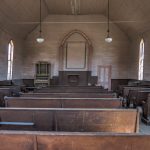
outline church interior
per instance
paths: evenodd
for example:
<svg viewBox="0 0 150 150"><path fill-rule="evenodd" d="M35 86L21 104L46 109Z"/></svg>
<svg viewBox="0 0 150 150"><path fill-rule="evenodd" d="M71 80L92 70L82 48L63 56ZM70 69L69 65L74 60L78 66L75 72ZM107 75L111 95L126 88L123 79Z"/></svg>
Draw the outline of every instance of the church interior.
<svg viewBox="0 0 150 150"><path fill-rule="evenodd" d="M0 7L0 150L104 150L150 150L150 62L150 17L149 13L150 7L150 0L48 0L1 0Z"/></svg>

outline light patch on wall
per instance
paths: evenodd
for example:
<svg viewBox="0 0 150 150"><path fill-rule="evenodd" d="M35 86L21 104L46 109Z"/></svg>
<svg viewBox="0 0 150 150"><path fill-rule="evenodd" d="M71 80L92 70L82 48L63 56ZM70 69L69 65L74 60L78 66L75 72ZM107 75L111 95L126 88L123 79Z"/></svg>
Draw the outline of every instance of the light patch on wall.
<svg viewBox="0 0 150 150"><path fill-rule="evenodd" d="M12 80L13 66L13 61L14 49L14 45L12 39L9 43L8 48L8 69L7 76L7 80Z"/></svg>
<svg viewBox="0 0 150 150"><path fill-rule="evenodd" d="M139 67L138 78L139 80L143 80L143 76L144 66L144 40L142 39L140 43L139 57Z"/></svg>
<svg viewBox="0 0 150 150"><path fill-rule="evenodd" d="M84 69L86 66L86 47L85 42L69 42L67 43L66 54L66 68L69 69Z"/></svg>

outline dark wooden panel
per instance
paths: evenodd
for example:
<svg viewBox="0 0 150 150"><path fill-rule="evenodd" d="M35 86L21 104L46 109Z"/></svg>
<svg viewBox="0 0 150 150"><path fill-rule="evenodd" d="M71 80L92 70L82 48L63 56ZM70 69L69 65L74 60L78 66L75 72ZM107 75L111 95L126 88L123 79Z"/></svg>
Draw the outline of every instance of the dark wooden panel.
<svg viewBox="0 0 150 150"><path fill-rule="evenodd" d="M21 97L5 97L5 106L8 107L17 107L34 108L120 108L122 107L122 103L120 99L114 98L78 98L45 98Z"/></svg>
<svg viewBox="0 0 150 150"><path fill-rule="evenodd" d="M1 89L0 87L0 93L5 94L3 95L7 96L11 95L11 88L2 87Z"/></svg>
<svg viewBox="0 0 150 150"><path fill-rule="evenodd" d="M9 87L0 87L0 107L3 106L4 106L4 97L7 96L11 96L12 92L11 91L11 87L7 88Z"/></svg>
<svg viewBox="0 0 150 150"><path fill-rule="evenodd" d="M12 85L12 81L8 80L3 80L5 81L0 81L0 86L11 86Z"/></svg>
<svg viewBox="0 0 150 150"><path fill-rule="evenodd" d="M149 93L147 99L145 99L145 102L144 100L142 104L143 112L142 121L148 125L150 125L150 95Z"/></svg>
<svg viewBox="0 0 150 150"><path fill-rule="evenodd" d="M150 88L146 87L142 87L132 86L126 86L128 87L124 87L123 90L123 96L126 97L129 95L129 91L132 90L140 90L138 91L142 90L147 91L145 90L150 90Z"/></svg>
<svg viewBox="0 0 150 150"><path fill-rule="evenodd" d="M116 93L23 93L19 96L24 97L41 97L56 98L116 98Z"/></svg>
<svg viewBox="0 0 150 150"><path fill-rule="evenodd" d="M69 100L71 99L67 99L63 101L63 107L66 108L121 108L122 106L122 101L121 103L120 99L114 98L115 99L109 98L105 98L107 99L101 98L97 99L99 98L94 99L90 98L92 99L76 99L72 101Z"/></svg>
<svg viewBox="0 0 150 150"><path fill-rule="evenodd" d="M23 84L28 87L34 87L34 79L23 79Z"/></svg>
<svg viewBox="0 0 150 150"><path fill-rule="evenodd" d="M118 90L119 85L128 85L128 83L129 79L111 79L111 90L117 92L115 91L119 91Z"/></svg>
<svg viewBox="0 0 150 150"><path fill-rule="evenodd" d="M91 75L91 71L59 71L59 85L63 85L68 86L72 85L69 81L69 75L78 75L78 80L77 84L74 85L78 86L86 86L90 83L91 85L95 84L95 81L97 84L97 79L96 77L92 77Z"/></svg>
<svg viewBox="0 0 150 150"><path fill-rule="evenodd" d="M5 97L5 106L8 107L18 107L22 108L20 107L27 108L61 108L62 104L61 106L61 100L55 99L49 99L45 98L47 99L41 98L33 98L27 97L29 98L23 97Z"/></svg>
<svg viewBox="0 0 150 150"><path fill-rule="evenodd" d="M79 87L75 86L53 86L55 87L40 88L34 89L34 93L107 93L108 91L108 90L101 88L103 87L97 86L79 86L81 87L77 86Z"/></svg>
<svg viewBox="0 0 150 150"><path fill-rule="evenodd" d="M133 107L142 106L144 100L145 102L147 98L149 93L150 93L150 89L146 89L142 88L145 90L140 90L135 88L134 90L134 87L131 91L130 89L129 92L127 99L127 107L130 107L130 104L133 104Z"/></svg>

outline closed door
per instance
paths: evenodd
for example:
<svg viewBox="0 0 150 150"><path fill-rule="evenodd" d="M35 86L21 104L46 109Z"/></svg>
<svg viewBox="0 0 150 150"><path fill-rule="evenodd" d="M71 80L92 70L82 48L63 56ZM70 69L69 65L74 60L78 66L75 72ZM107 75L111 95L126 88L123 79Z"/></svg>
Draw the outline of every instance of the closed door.
<svg viewBox="0 0 150 150"><path fill-rule="evenodd" d="M98 85L102 86L106 89L112 90L111 89L111 66L98 66Z"/></svg>

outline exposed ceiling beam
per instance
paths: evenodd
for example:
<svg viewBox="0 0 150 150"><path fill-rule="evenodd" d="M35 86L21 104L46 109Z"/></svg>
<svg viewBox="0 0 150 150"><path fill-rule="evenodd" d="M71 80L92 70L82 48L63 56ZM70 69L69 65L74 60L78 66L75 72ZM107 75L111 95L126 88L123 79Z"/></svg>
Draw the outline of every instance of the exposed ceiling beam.
<svg viewBox="0 0 150 150"><path fill-rule="evenodd" d="M46 1L44 0L43 0L44 4L47 9L49 14L50 14L50 10Z"/></svg>
<svg viewBox="0 0 150 150"><path fill-rule="evenodd" d="M72 21L43 21L42 24L105 24L108 22L106 21L94 21L96 22L92 21L83 21L85 22L81 21L76 21L78 22ZM125 23L141 23L141 21L125 21L121 20L123 21L110 21L110 24L115 24L113 23L118 24L119 24L122 23L120 24ZM11 24L21 24L19 25L23 24L30 25L31 24L36 25L34 24L38 24L41 22L16 22ZM146 24L146 21L145 22Z"/></svg>

